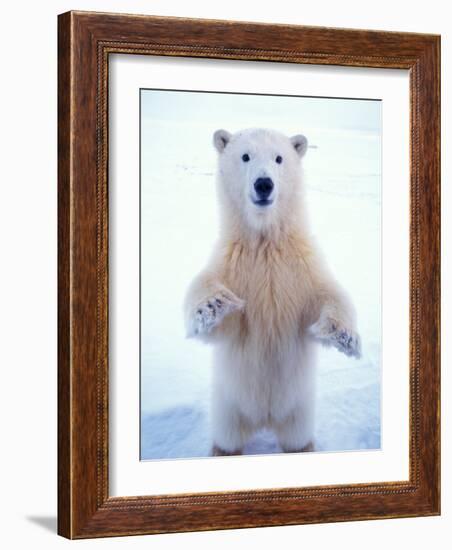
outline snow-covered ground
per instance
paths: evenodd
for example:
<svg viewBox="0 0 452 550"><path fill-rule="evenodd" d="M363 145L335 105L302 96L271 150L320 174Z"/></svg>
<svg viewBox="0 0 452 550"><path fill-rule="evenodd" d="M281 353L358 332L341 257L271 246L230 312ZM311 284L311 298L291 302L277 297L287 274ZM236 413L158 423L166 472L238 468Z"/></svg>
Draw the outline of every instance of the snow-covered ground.
<svg viewBox="0 0 452 550"><path fill-rule="evenodd" d="M214 181L215 156L211 134L220 126L232 131L251 126L273 127L290 135L304 132L311 145L304 160L306 194L312 228L337 279L350 293L357 308L363 351L362 360L350 359L331 349L320 349L318 360L318 388L316 437L317 449L323 451L374 449L380 448L380 324L381 271L380 226L381 190L379 107L377 102L300 99L286 107L285 98L273 98L271 105L264 97L248 96L254 108L248 110L244 95L236 105L233 97L219 96L215 98L216 117L203 94L164 94L148 91L142 95L142 125L141 344L141 459L187 458L207 456L210 448L209 401L212 349L196 341L185 339L182 312L182 304L187 285L205 263L215 242L217 230L217 206ZM255 435L244 451L249 454L281 452L272 433L264 431ZM352 126L347 128L346 119L354 120ZM316 119L324 121L315 127ZM325 108L329 114L325 123Z"/></svg>

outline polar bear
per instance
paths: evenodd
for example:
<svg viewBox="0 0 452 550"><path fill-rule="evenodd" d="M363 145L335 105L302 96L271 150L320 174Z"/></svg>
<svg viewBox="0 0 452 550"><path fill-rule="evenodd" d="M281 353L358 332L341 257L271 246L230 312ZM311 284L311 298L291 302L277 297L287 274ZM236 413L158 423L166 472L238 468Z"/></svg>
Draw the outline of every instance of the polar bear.
<svg viewBox="0 0 452 550"><path fill-rule="evenodd" d="M301 161L308 148L307 138L300 134L290 138L272 129L252 128L232 134L224 130L214 132L213 141L218 154L217 187L220 215L220 236L208 265L192 282L187 292L184 309L187 335L214 344L212 407L212 456L242 454L244 445L253 433L264 426L275 432L283 452L298 452L314 450L315 370L315 342L334 347L349 356L360 357L360 340L356 327L356 314L349 298L332 277L320 255L310 234L304 208Z"/></svg>

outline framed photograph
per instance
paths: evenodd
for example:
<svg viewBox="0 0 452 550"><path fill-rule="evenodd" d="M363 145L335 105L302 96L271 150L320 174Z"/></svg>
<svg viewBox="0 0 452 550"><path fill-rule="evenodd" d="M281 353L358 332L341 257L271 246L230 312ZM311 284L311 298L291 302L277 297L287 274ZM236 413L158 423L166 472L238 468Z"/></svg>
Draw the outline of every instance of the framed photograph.
<svg viewBox="0 0 452 550"><path fill-rule="evenodd" d="M58 531L67 539L432 515L440 514L440 280L440 209L439 36L429 35L70 11L59 16L58 197L59 214Z"/></svg>

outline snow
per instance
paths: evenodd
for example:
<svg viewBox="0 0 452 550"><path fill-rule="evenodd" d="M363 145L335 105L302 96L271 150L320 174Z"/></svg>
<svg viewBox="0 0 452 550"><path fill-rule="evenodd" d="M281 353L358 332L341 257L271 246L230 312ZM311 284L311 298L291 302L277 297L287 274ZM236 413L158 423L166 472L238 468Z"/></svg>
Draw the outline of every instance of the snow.
<svg viewBox="0 0 452 550"><path fill-rule="evenodd" d="M317 451L341 451L380 448L381 249L380 232L381 194L380 102L305 98L290 98L209 94L209 101L204 101L206 94L144 91L142 97L141 248L141 460L206 457L210 449L209 404L212 348L185 337L182 313L183 298L189 282L204 265L215 242L218 223L214 178L216 156L212 144L212 134L220 126L232 131L251 126L272 127L289 135L304 133L311 144L304 162L306 195L311 226L334 274L351 295L356 306L363 351L361 360L349 358L332 349L320 348L318 356L316 443ZM245 447L246 455L282 452L271 431L261 431Z"/></svg>

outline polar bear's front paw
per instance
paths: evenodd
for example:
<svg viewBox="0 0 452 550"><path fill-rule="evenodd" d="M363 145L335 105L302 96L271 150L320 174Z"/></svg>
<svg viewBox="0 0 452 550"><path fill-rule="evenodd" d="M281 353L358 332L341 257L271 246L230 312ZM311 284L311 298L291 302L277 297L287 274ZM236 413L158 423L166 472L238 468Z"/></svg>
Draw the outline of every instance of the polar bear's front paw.
<svg viewBox="0 0 452 550"><path fill-rule="evenodd" d="M325 345L331 345L335 347L341 352L348 356L357 358L361 358L361 343L359 335L355 332L334 319L330 318L325 318L318 321L310 327L310 333Z"/></svg>
<svg viewBox="0 0 452 550"><path fill-rule="evenodd" d="M188 330L188 337L196 336L210 333L216 326L220 325L224 318L235 311L242 310L245 304L245 302L235 296L232 292L225 289L224 291L220 291L202 302L197 306L190 320Z"/></svg>

